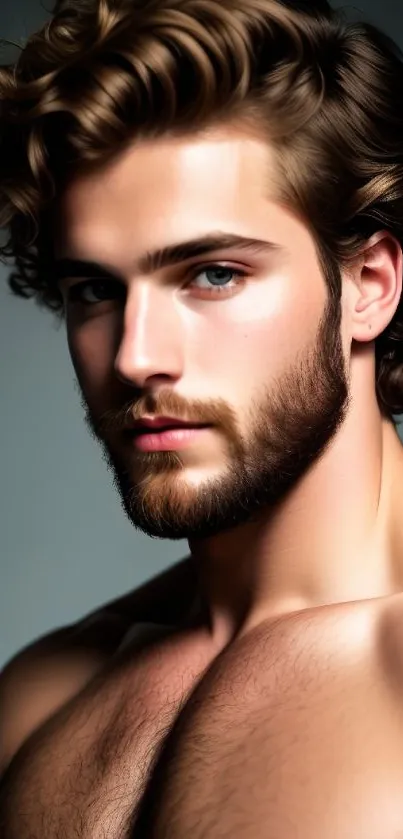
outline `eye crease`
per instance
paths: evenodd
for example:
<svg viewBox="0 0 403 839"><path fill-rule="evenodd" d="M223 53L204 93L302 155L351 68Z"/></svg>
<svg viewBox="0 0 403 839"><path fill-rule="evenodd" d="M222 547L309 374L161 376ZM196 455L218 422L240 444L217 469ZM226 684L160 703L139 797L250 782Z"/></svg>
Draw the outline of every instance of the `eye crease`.
<svg viewBox="0 0 403 839"><path fill-rule="evenodd" d="M197 288L195 282L201 275L205 274L211 284L210 289L207 284L198 286L199 290L208 295L216 293L220 295L225 294L229 296L234 293L247 275L246 271L219 264L212 264L204 267L199 267L193 270L193 278L184 285L186 289ZM125 296L125 290L122 284L111 279L92 278L72 285L68 290L68 301L75 302L85 305L93 305L104 302L110 298L106 295L103 299L90 301L85 299L86 289L92 289L95 295L100 286L110 291L113 290L113 296L117 295L119 288L119 295ZM221 276L215 283L210 274L228 274L237 279L234 285L229 286Z"/></svg>

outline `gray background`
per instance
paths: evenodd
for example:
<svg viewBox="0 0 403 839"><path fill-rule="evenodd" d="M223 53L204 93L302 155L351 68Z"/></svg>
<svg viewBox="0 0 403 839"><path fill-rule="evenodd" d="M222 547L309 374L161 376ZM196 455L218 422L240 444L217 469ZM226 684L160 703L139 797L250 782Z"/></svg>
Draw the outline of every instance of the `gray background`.
<svg viewBox="0 0 403 839"><path fill-rule="evenodd" d="M78 618L98 605L133 588L187 554L187 543L152 540L136 531L126 519L97 445L85 428L67 345L64 327L56 327L53 316L38 309L33 302L13 298L6 285L7 269L0 265L0 378L1 396L0 431L0 667L19 649L34 638L56 627ZM47 19L48 13L38 0L0 0L0 37L20 42ZM373 21L403 44L403 0L362 0L355 8L355 15ZM9 50L1 53L1 61L11 60L16 51ZM347 5L335 1L334 6Z"/></svg>

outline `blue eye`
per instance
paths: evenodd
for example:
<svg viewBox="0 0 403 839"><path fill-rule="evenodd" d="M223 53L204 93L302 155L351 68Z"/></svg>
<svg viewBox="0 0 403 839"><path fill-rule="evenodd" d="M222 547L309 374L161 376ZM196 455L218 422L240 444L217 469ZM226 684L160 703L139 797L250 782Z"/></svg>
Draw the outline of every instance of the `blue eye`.
<svg viewBox="0 0 403 839"><path fill-rule="evenodd" d="M225 292L227 289L232 291L240 283L235 281L230 282L234 277L238 280L245 278L245 272L237 269L220 265L212 265L202 268L198 268L190 285L194 286L197 279L203 275L207 277L207 284L199 284L195 286L204 291L210 292L219 291Z"/></svg>
<svg viewBox="0 0 403 839"><path fill-rule="evenodd" d="M246 272L227 266L211 264L202 268L198 266L193 271L193 277L186 288L194 288L208 296L215 294L219 295L232 294L242 282L246 276ZM67 292L68 301L86 306L92 306L118 298L124 299L126 295L126 287L121 283L113 280L98 278L93 278L71 285ZM205 281L197 282L204 275Z"/></svg>

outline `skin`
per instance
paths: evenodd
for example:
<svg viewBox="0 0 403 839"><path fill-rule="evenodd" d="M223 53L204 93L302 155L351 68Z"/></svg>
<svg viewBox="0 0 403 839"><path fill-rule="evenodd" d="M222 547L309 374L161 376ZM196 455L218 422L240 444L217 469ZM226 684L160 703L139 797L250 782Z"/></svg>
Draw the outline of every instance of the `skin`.
<svg viewBox="0 0 403 839"><path fill-rule="evenodd" d="M187 539L198 572L200 607L212 638L221 647L274 615L326 604L387 597L401 590L403 578L403 538L399 494L403 472L402 446L393 423L382 417L375 395L375 338L387 327L399 304L402 282L402 253L398 242L382 229L371 238L353 270L342 274L342 298L333 309L310 231L301 218L278 204L270 190L270 172L275 177L274 162L265 142L231 126L211 129L203 135L153 140L132 146L102 169L73 180L60 200L56 257L96 262L114 278L92 280L81 292L82 302L71 300L72 289L91 277L91 272L59 279L65 303L68 341L88 429L99 442L130 522L151 536ZM124 432L126 420L146 415L171 415L211 425L185 448L174 452L141 453ZM139 264L145 253L219 231L269 241L277 247L264 253L231 247L148 272Z"/></svg>
<svg viewBox="0 0 403 839"><path fill-rule="evenodd" d="M392 423L382 418L375 396L375 340L394 316L401 295L402 251L396 239L381 230L370 239L352 270L343 273L341 301L331 301L307 224L277 201L275 163L265 143L233 125L199 134L135 144L106 166L71 182L59 205L56 245L59 281L65 303L68 341L88 429L100 444L126 513L134 526L155 537L189 538L191 578L198 583L195 603L180 571L173 577L106 608L109 624L95 614L42 652L45 660L21 661L9 679L2 708L8 756L14 752L23 719L26 742L14 758L0 787L0 819L7 835L120 836L124 820L132 839L233 836L239 839L278 837L396 839L402 824L401 796L403 735L401 689L402 529L399 497L403 467L402 446ZM128 433L129 423L144 415L168 414L210 426L185 447L174 451L141 452ZM155 251L221 232L272 244L247 249L227 243L169 265ZM176 626L177 601L191 608L184 625ZM158 637L138 637L138 621L147 632L155 614ZM39 705L28 720L23 703L28 682L29 706ZM122 617L133 625L134 637L123 636ZM85 266L67 265L66 259L87 261ZM165 611L156 606L162 591Z"/></svg>

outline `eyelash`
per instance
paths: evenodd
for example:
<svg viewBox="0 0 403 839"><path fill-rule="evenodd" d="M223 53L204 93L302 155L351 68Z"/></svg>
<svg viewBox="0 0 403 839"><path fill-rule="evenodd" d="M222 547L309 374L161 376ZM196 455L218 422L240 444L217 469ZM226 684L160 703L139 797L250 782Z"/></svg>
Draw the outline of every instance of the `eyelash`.
<svg viewBox="0 0 403 839"><path fill-rule="evenodd" d="M82 299L82 294L85 288L96 285L98 283L113 287L116 285L114 280L94 278L77 283L71 286L68 290L68 297L69 301L77 302L85 306L92 306L97 305L108 300L108 298L93 302L89 302ZM203 272L214 271L227 271L240 280L244 279L247 275L245 271L219 264L210 264L206 266L199 267L194 271L192 279L189 284ZM227 286L216 286L212 285L210 290L207 288L200 288L199 290L210 296L215 293L222 294L226 293ZM234 287L230 287L228 295L235 290Z"/></svg>

